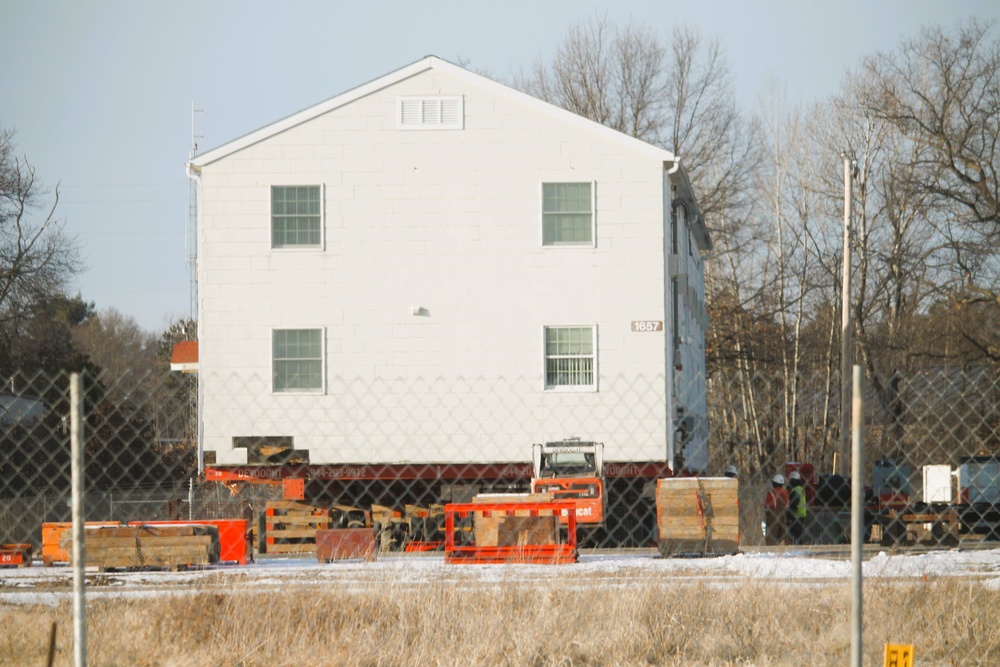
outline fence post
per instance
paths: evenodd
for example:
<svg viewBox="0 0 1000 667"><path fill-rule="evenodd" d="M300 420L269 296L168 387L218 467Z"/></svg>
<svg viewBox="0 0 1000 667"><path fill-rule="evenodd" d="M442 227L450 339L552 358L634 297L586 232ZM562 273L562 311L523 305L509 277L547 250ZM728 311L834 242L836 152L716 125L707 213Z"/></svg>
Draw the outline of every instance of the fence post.
<svg viewBox="0 0 1000 667"><path fill-rule="evenodd" d="M83 493L84 477L83 454L83 397L81 376L77 373L72 373L70 379L70 412L72 522L73 540L72 547L73 577L73 637L74 667L86 667L86 622L85 585L84 498Z"/></svg>
<svg viewBox="0 0 1000 667"><path fill-rule="evenodd" d="M862 554L864 538L864 456L863 417L864 407L862 387L863 381L861 365L854 365L853 370L852 432L852 453L851 476L852 503L851 526L852 582L851 622L852 628L851 653L851 667L861 667L863 650L862 633L863 610L862 605Z"/></svg>

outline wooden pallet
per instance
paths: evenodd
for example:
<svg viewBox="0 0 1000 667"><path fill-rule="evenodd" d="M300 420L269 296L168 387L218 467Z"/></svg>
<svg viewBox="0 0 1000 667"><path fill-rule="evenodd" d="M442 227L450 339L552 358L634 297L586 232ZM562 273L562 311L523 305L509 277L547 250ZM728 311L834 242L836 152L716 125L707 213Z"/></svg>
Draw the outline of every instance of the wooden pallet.
<svg viewBox="0 0 1000 667"><path fill-rule="evenodd" d="M136 526L109 526L87 527L85 534L85 567L97 567L101 571L112 569L130 569L163 568L178 570L192 566L214 564L219 562L220 545L217 526L186 524L182 525ZM71 552L71 536L64 533L62 548Z"/></svg>
<svg viewBox="0 0 1000 667"><path fill-rule="evenodd" d="M331 522L328 510L292 500L267 501L263 526L263 552L271 554L288 554L315 553L317 548L316 541L316 530L330 528Z"/></svg>

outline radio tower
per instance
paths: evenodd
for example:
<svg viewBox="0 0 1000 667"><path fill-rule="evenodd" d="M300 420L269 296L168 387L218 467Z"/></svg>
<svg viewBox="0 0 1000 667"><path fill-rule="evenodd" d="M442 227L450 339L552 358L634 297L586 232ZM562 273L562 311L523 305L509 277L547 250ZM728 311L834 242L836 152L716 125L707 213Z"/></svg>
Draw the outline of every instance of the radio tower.
<svg viewBox="0 0 1000 667"><path fill-rule="evenodd" d="M185 254L189 272L189 288L190 292L189 319L197 321L198 313L197 253L197 240L198 204L197 200L198 192L197 182L193 179L189 179L189 206L185 245ZM199 142L204 139L204 135L197 132L197 114L204 114L204 109L198 109L192 102L191 109L191 148L189 154L189 160L194 158L198 153Z"/></svg>
<svg viewBox="0 0 1000 667"><path fill-rule="evenodd" d="M189 323L185 323L188 328L192 322L197 323L198 313L198 282L197 273L198 251L198 184L195 178L189 178L189 206L187 226L185 238L185 254L189 272ZM203 457L200 442L199 403L199 391L198 372L186 373L188 402L184 441L190 445L197 454L198 468L199 472L203 471ZM197 127L198 114L204 115L204 109L198 109L193 102L191 108L191 146L189 154L190 161L198 154L199 144L204 138L203 134L199 134ZM197 329L184 331L184 338L188 341L197 340ZM192 502L188 512L194 513Z"/></svg>

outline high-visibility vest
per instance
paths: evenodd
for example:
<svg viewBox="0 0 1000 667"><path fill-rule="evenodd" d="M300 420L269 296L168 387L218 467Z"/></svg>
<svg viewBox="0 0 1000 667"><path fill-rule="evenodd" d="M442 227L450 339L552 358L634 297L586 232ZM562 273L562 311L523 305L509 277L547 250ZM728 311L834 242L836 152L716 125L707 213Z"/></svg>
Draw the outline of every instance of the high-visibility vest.
<svg viewBox="0 0 1000 667"><path fill-rule="evenodd" d="M795 500L790 502L790 506L792 509L792 517L799 519L806 518L807 514L807 508L805 490L803 486L793 486L790 490L790 496L794 496Z"/></svg>

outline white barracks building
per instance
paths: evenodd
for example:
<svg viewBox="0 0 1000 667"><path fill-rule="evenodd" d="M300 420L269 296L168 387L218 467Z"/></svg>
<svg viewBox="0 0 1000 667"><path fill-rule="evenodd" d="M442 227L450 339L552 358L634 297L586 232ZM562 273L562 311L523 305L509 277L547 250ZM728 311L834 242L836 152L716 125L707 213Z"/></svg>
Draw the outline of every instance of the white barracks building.
<svg viewBox="0 0 1000 667"><path fill-rule="evenodd" d="M198 285L200 444L205 461L221 465L251 464L271 450L292 449L311 464L478 463L529 462L532 443L576 437L604 443L608 463L665 462L701 472L707 465L704 366L704 256L712 247L683 166L674 155L434 57L428 57L191 159L187 174L198 182Z"/></svg>

